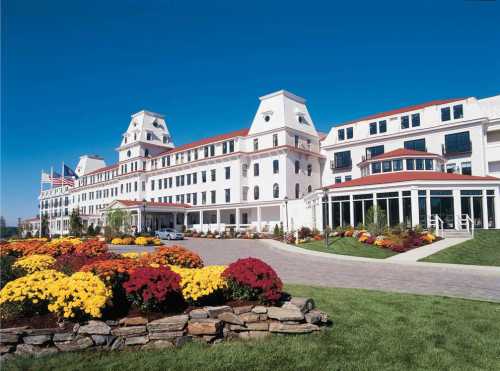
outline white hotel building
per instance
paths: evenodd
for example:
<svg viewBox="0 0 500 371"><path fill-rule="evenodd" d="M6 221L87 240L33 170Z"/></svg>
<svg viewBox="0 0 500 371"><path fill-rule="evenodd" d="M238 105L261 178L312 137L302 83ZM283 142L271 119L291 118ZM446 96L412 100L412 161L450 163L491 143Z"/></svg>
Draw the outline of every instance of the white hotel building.
<svg viewBox="0 0 500 371"><path fill-rule="evenodd" d="M291 230L306 226L318 228L354 225L364 222L367 210L374 204L385 210L389 224L430 225L446 229L464 229L473 225L477 228L500 228L500 151L500 95L484 99L468 98L435 101L373 115L332 127L327 136L317 133L304 99L285 91L279 91L262 97L250 128L242 129L175 147L163 115L142 111L134 114L117 150L118 162L109 166L98 156L82 155L75 171L79 176L74 187L65 186L42 191L39 198L40 212L48 215L51 234L68 234L69 215L73 208L78 208L85 224L104 225L107 211L117 208L126 209L130 215L130 224L139 231L170 227L203 230L249 229L265 232L282 223L285 229ZM30 222L34 230L38 229L39 220L34 218Z"/></svg>

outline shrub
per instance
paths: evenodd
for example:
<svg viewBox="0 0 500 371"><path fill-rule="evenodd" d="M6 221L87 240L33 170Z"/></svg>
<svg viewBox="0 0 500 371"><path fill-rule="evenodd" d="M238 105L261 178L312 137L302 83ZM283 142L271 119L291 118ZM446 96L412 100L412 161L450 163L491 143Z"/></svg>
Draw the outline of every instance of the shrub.
<svg viewBox="0 0 500 371"><path fill-rule="evenodd" d="M154 264L155 263L161 265L173 265L188 268L199 268L203 267L203 261L199 255L181 246L173 246L159 247L151 254L149 258L149 262Z"/></svg>
<svg viewBox="0 0 500 371"><path fill-rule="evenodd" d="M120 258L118 259L112 259L92 262L83 266L80 270L83 272L91 272L95 274L105 282L110 285L112 285L117 282L122 282L127 280L132 270L142 266L142 262L137 259Z"/></svg>
<svg viewBox="0 0 500 371"><path fill-rule="evenodd" d="M122 285L125 291L135 305L146 311L165 308L168 297L175 293L180 293L180 284L181 278L178 274L174 272L168 267L160 267L156 268L148 267L142 267L131 271L129 280Z"/></svg>
<svg viewBox="0 0 500 371"><path fill-rule="evenodd" d="M11 255L0 255L0 289L4 287L6 283L10 282L16 278L16 276L12 267L16 260L16 257Z"/></svg>
<svg viewBox="0 0 500 371"><path fill-rule="evenodd" d="M65 318L69 318L87 316L97 318L101 317L101 311L110 301L112 295L111 291L98 277L91 273L87 272L78 272L68 277L65 277L56 281L49 285L50 303L48 306L49 311L56 313Z"/></svg>
<svg viewBox="0 0 500 371"><path fill-rule="evenodd" d="M301 227L298 232L298 238L301 239L305 239L306 237L310 237L312 236L312 232L310 228L306 227Z"/></svg>
<svg viewBox="0 0 500 371"><path fill-rule="evenodd" d="M192 303L218 293L219 293L228 286L225 280L222 276L223 271L227 268L224 266L209 266L202 268L197 268L193 269L189 268L183 268L172 266L171 270L180 275L181 279L180 285L182 290L182 294L185 300Z"/></svg>
<svg viewBox="0 0 500 371"><path fill-rule="evenodd" d="M50 268L56 261L54 258L49 255L41 255L35 254L26 257L20 258L14 263L13 268L18 271L20 271L22 275L34 273L34 272L46 270Z"/></svg>
<svg viewBox="0 0 500 371"><path fill-rule="evenodd" d="M75 245L74 250L71 252L78 254L84 254L88 256L95 256L106 253L108 250L106 243L102 241L96 239L88 240L80 244Z"/></svg>
<svg viewBox="0 0 500 371"><path fill-rule="evenodd" d="M222 275L227 280L230 293L234 299L251 300L258 300L262 302L275 302L279 300L282 294L282 290L283 286L282 282L274 270L268 265L259 259L253 258L240 259L229 265Z"/></svg>
<svg viewBox="0 0 500 371"><path fill-rule="evenodd" d="M84 266L95 262L119 258L120 256L116 254L112 253L105 253L94 257L89 257L84 254L66 254L58 256L53 266L54 270L60 271L66 274L72 274L80 270Z"/></svg>

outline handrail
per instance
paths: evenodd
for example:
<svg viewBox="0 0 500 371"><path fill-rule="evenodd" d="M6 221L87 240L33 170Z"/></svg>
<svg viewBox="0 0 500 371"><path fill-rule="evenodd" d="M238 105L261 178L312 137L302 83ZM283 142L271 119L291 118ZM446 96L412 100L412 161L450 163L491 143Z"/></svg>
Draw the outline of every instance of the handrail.
<svg viewBox="0 0 500 371"><path fill-rule="evenodd" d="M444 235L444 223L442 219L440 218L438 214L433 215L435 216L430 215L428 219L428 224L429 228L434 228L435 230L436 236L441 237L445 236Z"/></svg>
<svg viewBox="0 0 500 371"><path fill-rule="evenodd" d="M474 237L474 231L475 229L474 222L470 215L468 214L461 214L461 228L465 223L467 231L467 232L471 233L472 237Z"/></svg>

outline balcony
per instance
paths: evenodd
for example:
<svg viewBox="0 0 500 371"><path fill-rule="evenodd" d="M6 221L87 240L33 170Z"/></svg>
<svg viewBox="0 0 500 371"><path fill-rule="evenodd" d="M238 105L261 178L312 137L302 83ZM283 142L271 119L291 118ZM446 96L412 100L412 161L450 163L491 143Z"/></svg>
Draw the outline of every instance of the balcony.
<svg viewBox="0 0 500 371"><path fill-rule="evenodd" d="M350 159L347 161L345 161L340 163L336 163L336 161L330 161L330 167L332 171L337 171L351 169L352 167L352 160Z"/></svg>
<svg viewBox="0 0 500 371"><path fill-rule="evenodd" d="M467 155L471 153L472 151L472 145L471 140L467 142L459 145L448 145L442 144L442 155L447 157L458 156Z"/></svg>

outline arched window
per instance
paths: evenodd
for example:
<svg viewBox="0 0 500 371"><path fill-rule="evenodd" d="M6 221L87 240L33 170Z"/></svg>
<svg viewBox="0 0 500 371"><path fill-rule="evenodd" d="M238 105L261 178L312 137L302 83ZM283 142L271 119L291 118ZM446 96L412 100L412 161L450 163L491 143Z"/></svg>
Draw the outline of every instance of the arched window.
<svg viewBox="0 0 500 371"><path fill-rule="evenodd" d="M279 198L279 187L278 183L275 183L273 186L273 198Z"/></svg>
<svg viewBox="0 0 500 371"><path fill-rule="evenodd" d="M147 149L145 149L144 154L145 157L148 157L149 155L149 150Z"/></svg>
<svg viewBox="0 0 500 371"><path fill-rule="evenodd" d="M308 193L311 193L312 191L312 187L310 184L308 187Z"/></svg>
<svg viewBox="0 0 500 371"><path fill-rule="evenodd" d="M296 183L295 188L295 198L299 199L298 198L300 197L300 184L298 183Z"/></svg>
<svg viewBox="0 0 500 371"><path fill-rule="evenodd" d="M258 200L259 198L259 188L260 187L256 186L254 188L254 200Z"/></svg>
<svg viewBox="0 0 500 371"><path fill-rule="evenodd" d="M308 164L307 169L307 175L310 176L311 176L312 172L312 165L310 164Z"/></svg>
<svg viewBox="0 0 500 371"><path fill-rule="evenodd" d="M300 169L300 163L297 159L295 162L295 174L298 174Z"/></svg>

